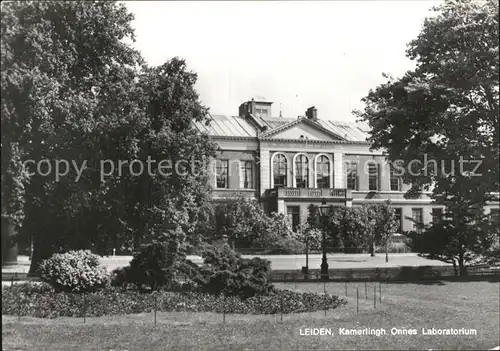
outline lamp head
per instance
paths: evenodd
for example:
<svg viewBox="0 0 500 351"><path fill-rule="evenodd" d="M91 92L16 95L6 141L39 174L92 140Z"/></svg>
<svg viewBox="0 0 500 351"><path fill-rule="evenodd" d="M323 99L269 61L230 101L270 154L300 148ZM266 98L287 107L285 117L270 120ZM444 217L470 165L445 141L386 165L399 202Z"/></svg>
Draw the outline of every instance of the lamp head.
<svg viewBox="0 0 500 351"><path fill-rule="evenodd" d="M321 216L327 216L329 211L329 206L326 205L326 200L324 199L322 199L322 204L323 205L319 206L319 211Z"/></svg>

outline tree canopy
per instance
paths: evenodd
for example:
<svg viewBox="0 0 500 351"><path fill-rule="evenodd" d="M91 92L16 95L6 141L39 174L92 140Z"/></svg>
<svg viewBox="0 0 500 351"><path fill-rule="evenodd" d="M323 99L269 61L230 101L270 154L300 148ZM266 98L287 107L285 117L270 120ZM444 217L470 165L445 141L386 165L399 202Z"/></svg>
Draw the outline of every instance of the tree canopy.
<svg viewBox="0 0 500 351"><path fill-rule="evenodd" d="M478 204L489 200L492 192L498 191L499 181L499 129L498 114L499 98L498 3L494 1L477 1L451 0L433 10L438 14L426 19L420 35L408 44L407 57L415 61L417 67L399 79L389 78L388 82L372 90L363 100L366 105L364 111L355 112L371 126L370 140L375 148L385 148L390 161L401 160L405 167L403 178L412 185L412 192L433 188L434 198L441 203L459 201L465 197ZM461 167L460 158L464 159Z"/></svg>
<svg viewBox="0 0 500 351"><path fill-rule="evenodd" d="M371 126L370 140L375 148L385 148L388 159L401 169L404 181L412 185L408 195L431 189L435 202L446 206L446 214L453 219L453 230L445 230L458 244L454 247L461 251L461 258L469 251L477 251L477 228L486 226L488 219L482 208L493 201L498 202L499 178L499 10L497 1L481 1L449 0L434 9L436 15L426 19L419 36L408 44L407 57L415 62L416 68L397 79L384 75L390 80L374 89L363 99L365 106L364 111L356 111L357 115ZM481 240L486 245L490 240ZM450 229L449 223L443 225ZM466 218L475 220L461 220Z"/></svg>
<svg viewBox="0 0 500 351"><path fill-rule="evenodd" d="M149 67L130 43L135 38L131 23L133 17L121 3L106 1L49 1L45 2L11 2L2 4L2 79L2 220L13 230L34 238L35 250L32 268L41 259L60 249L85 248L93 244L99 253L108 253L114 247L130 248L154 237L173 235L182 245L183 239L177 237L180 230L188 235L188 239L196 241L199 236L196 232L197 222L204 218L209 197L206 167L192 165L191 161L201 162L214 155L215 148L208 138L193 128L193 121L206 122L208 110L200 102L194 87L198 76L189 70L182 59L174 58L157 67ZM67 160L70 166L66 175L57 179L51 174L44 176L36 166L43 160L50 160L53 172L57 160ZM171 166L168 177L159 170L158 163L167 160ZM149 159L153 161L151 171L130 165L135 159L146 167ZM26 160L32 160L27 170L21 166ZM178 161L184 161L183 166L173 170ZM118 161L126 162L120 169Z"/></svg>

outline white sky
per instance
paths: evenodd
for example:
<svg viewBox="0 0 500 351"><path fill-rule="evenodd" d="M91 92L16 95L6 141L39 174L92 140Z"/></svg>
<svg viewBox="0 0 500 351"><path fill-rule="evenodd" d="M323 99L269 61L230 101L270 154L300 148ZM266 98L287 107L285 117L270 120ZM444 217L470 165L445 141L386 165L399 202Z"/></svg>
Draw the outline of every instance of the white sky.
<svg viewBox="0 0 500 351"><path fill-rule="evenodd" d="M360 100L372 88L385 81L382 71L398 77L415 65L405 57L406 44L418 35L425 17L430 15L430 8L442 2L429 0L401 1L285 1L271 2L265 1L211 2L133 1L124 3L135 16L133 24L136 31L136 48L140 50L149 64L158 66L174 56L185 58L189 68L198 73L197 89L201 100L214 114L237 115L239 105L256 94L274 102L273 115L278 117L281 103L284 118L303 115L308 107L315 105L320 119L354 120L351 110L364 107Z"/></svg>

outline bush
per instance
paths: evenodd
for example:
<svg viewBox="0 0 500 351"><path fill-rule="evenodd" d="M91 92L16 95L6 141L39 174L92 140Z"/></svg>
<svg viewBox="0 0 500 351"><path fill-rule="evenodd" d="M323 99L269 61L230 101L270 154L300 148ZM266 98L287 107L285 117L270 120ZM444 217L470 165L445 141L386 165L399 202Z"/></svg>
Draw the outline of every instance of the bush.
<svg viewBox="0 0 500 351"><path fill-rule="evenodd" d="M147 290L143 287L153 290L183 291L203 292L215 295L223 293L230 296L238 296L246 298L256 295L267 294L272 287L269 279L271 270L269 261L258 258L249 259L243 259L228 246L218 247L205 244L201 249L201 255L205 263L201 267L184 258L173 259L167 247L159 243L155 243L145 247L134 257L129 266L113 271L111 282L113 286L124 288L136 287L140 291ZM182 283L174 280L177 274L181 274L188 278Z"/></svg>
<svg viewBox="0 0 500 351"><path fill-rule="evenodd" d="M306 245L298 240L293 238L285 238L277 241L273 247L269 249L264 252L266 254L301 254L305 253Z"/></svg>
<svg viewBox="0 0 500 351"><path fill-rule="evenodd" d="M334 309L348 302L335 296L313 293L303 293L286 290L272 290L268 296L255 296L247 299L243 299L237 296L227 296L190 292L184 293L160 291L152 293L141 293L137 291L126 291L111 287L90 294L79 294L64 292L58 292L46 285L25 283L3 288L2 295L2 314L28 316L39 318L72 317L82 317L84 314L89 317L96 317L106 315L121 315L135 313L148 313L154 310L166 312L204 312L254 314L269 314L280 313L282 307L285 314L311 312L326 309Z"/></svg>
<svg viewBox="0 0 500 351"><path fill-rule="evenodd" d="M294 237L289 218L285 214L272 212L269 216L257 201L247 198L237 197L229 201L216 207L214 215L215 222L213 232L226 235L237 249L263 248L276 247L281 247L281 240Z"/></svg>
<svg viewBox="0 0 500 351"><path fill-rule="evenodd" d="M65 253L58 253L54 254L48 259L41 262L39 268L40 278L51 285L58 291L78 292L79 293L93 291L105 287L109 281L109 274L106 269L100 262L100 256L93 254L88 250L81 250L77 251L72 251Z"/></svg>
<svg viewBox="0 0 500 351"><path fill-rule="evenodd" d="M411 248L407 245L405 241L396 241L394 242L390 242L388 246L388 253L406 253L411 252ZM376 253L385 253L385 246L378 246L374 249Z"/></svg>
<svg viewBox="0 0 500 351"><path fill-rule="evenodd" d="M200 254L204 260L204 265L200 268L191 276L203 292L215 295L223 294L231 296L238 296L242 298L268 294L272 288L270 281L270 261L259 258L244 259L225 244L222 248L206 245Z"/></svg>
<svg viewBox="0 0 500 351"><path fill-rule="evenodd" d="M168 286L173 282L179 259L177 250L174 250L166 243L156 241L152 243L144 246L135 254L129 266L117 269L113 271L111 282L112 286L119 286L125 288L132 284L140 290L157 290L163 287Z"/></svg>
<svg viewBox="0 0 500 351"><path fill-rule="evenodd" d="M314 251L322 249L322 231L307 224L304 224L298 234L297 239L304 244L304 248L307 242L308 243L309 251ZM305 251L301 252L302 253Z"/></svg>

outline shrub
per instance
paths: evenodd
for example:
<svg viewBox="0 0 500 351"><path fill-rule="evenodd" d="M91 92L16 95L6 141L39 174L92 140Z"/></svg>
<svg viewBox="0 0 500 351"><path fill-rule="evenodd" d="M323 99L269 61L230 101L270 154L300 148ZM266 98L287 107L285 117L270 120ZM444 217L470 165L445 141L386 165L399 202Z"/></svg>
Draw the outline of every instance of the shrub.
<svg viewBox="0 0 500 351"><path fill-rule="evenodd" d="M243 259L228 246L218 247L205 244L201 249L201 255L205 263L201 267L184 258L172 259L167 246L160 243L155 243L145 247L134 257L129 266L113 271L111 283L115 287L128 288L132 285L142 291L146 287L153 291L162 288L169 291L198 291L218 295L222 293L230 296L235 295L245 298L268 293L272 286L269 279L271 270L269 261L256 258L250 260ZM175 275L181 274L188 278L183 282L175 281Z"/></svg>
<svg viewBox="0 0 500 351"><path fill-rule="evenodd" d="M262 206L256 200L241 197L237 197L216 207L214 215L214 232L227 235L236 248L240 249L280 247L280 242L285 239L294 237L289 218L285 214L277 213L266 214Z"/></svg>
<svg viewBox="0 0 500 351"><path fill-rule="evenodd" d="M110 279L111 286L126 288L131 284L130 281L130 266L124 266L126 267L121 267L116 269L112 271Z"/></svg>
<svg viewBox="0 0 500 351"><path fill-rule="evenodd" d="M140 251L136 253L128 266L114 270L111 281L112 286L119 286L123 288L133 285L140 290L157 290L163 287L167 287L172 284L175 276L175 272L180 258L178 250L172 248L170 243L155 241L152 243L141 247Z"/></svg>
<svg viewBox="0 0 500 351"><path fill-rule="evenodd" d="M303 224L299 233L297 239L304 244L304 251L305 249L306 241L310 251L321 250L322 246L322 231L319 229L313 227L308 224Z"/></svg>
<svg viewBox="0 0 500 351"><path fill-rule="evenodd" d="M105 287L109 280L109 274L104 266L100 262L100 256L93 254L88 250L81 250L77 251L72 251L65 253L58 253L54 254L48 259L41 262L39 268L40 278L54 287L57 291L82 292L94 291L101 288Z"/></svg>
<svg viewBox="0 0 500 351"><path fill-rule="evenodd" d="M388 246L388 252L391 253L406 253L411 252L411 248L408 246L406 242L402 241L396 241L394 242L390 242ZM385 246L377 246L375 251L378 253L385 253Z"/></svg>
<svg viewBox="0 0 500 351"><path fill-rule="evenodd" d="M238 296L245 298L257 295L263 295L269 293L272 288L270 281L270 261L259 258L244 259L225 244L222 248L206 245L201 253L204 260L204 265L195 272L196 273L192 278L198 285L202 292L216 295L223 294L231 296Z"/></svg>
<svg viewBox="0 0 500 351"><path fill-rule="evenodd" d="M276 242L272 248L265 250L265 254L304 254L306 247L306 245L298 240L293 238L285 238Z"/></svg>
<svg viewBox="0 0 500 351"><path fill-rule="evenodd" d="M295 292L287 290L272 290L268 296L254 296L244 300L238 296L231 296L213 295L196 292L172 292L160 291L152 293L141 293L137 291L126 291L111 287L90 294L79 294L64 292L58 292L49 286L26 283L3 288L2 295L2 314L28 316L39 318L72 317L82 317L84 314L89 317L96 317L106 315L119 315L135 313L147 313L155 310L166 312L204 312L254 314L270 314L279 313L282 307L284 314L311 312L325 309L334 309L348 302L333 295Z"/></svg>

